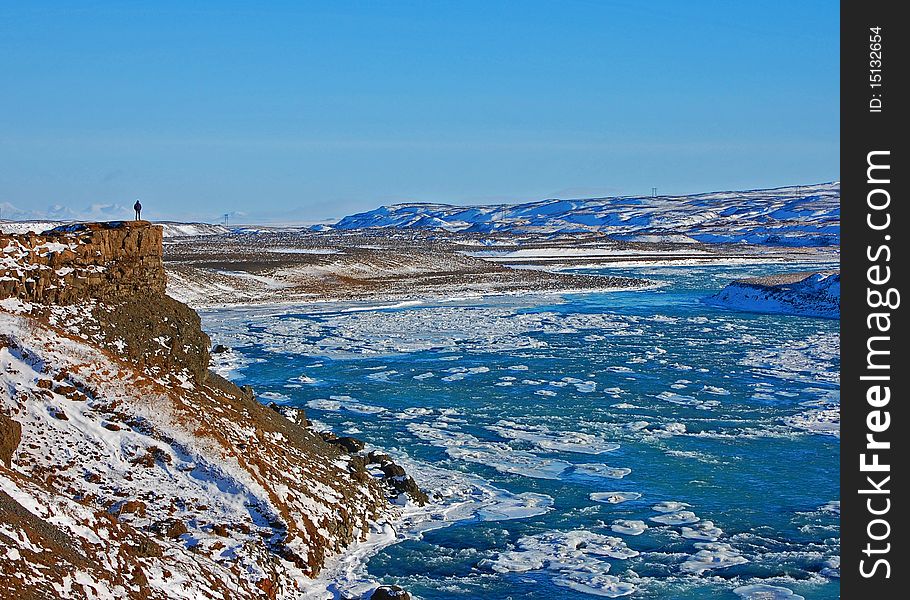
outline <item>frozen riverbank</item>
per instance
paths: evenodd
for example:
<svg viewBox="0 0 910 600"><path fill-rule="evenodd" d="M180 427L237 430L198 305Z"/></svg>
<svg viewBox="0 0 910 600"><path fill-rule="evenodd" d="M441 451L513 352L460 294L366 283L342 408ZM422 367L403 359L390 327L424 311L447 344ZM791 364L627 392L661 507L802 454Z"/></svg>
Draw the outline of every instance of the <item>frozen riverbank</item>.
<svg viewBox="0 0 910 600"><path fill-rule="evenodd" d="M325 303L278 307L237 307L203 311L203 320L217 342L231 348L223 354L226 373L283 406L304 408L317 429L356 437L391 454L431 497L433 505L403 512L407 519L379 532L328 567L313 589L351 593L379 585L398 585L422 599L527 597L534 600L618 597L727 600L773 589L811 600L837 598L838 517L832 501L840 495L835 474L838 462L837 414L837 327L834 321L721 310L699 300L734 280L781 271L781 264L616 269L602 274L648 278L664 285L646 290L552 297L503 296L434 303ZM798 477L802 483L797 491L779 484Z"/></svg>
<svg viewBox="0 0 910 600"><path fill-rule="evenodd" d="M828 272L806 272L751 278L732 282L719 292L707 298L705 302L717 306L754 312L779 313L837 319L840 315L840 273Z"/></svg>

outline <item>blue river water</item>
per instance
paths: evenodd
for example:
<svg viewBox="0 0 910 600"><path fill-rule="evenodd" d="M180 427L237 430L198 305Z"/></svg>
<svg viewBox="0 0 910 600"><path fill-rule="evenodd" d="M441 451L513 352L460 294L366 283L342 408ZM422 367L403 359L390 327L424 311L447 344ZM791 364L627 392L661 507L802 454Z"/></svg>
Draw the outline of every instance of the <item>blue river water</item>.
<svg viewBox="0 0 910 600"><path fill-rule="evenodd" d="M234 348L222 366L233 380L253 386L263 401L303 407L320 428L355 436L410 461L420 482L420 464L432 467L435 479L477 482L530 509L496 516L495 507L385 548L369 559L365 574L378 581L400 585L419 598L535 599L608 597L693 599L782 598L828 599L839 597L839 348L838 321L724 310L700 302L735 277L801 269L799 265L756 265L620 268L594 272L644 277L663 285L647 290L553 296L467 298L418 303L349 303L208 310L201 316L214 341Z"/></svg>

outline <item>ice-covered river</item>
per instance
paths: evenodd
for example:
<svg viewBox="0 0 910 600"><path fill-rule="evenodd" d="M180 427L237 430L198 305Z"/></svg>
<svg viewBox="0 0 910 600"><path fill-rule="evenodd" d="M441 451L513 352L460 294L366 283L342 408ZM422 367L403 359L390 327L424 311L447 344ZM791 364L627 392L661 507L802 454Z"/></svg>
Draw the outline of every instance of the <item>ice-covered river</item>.
<svg viewBox="0 0 910 600"><path fill-rule="evenodd" d="M799 265L623 268L610 271L666 283L651 290L563 296L499 297L427 303L321 304L293 307L237 308L203 311L204 325L215 341L235 349L219 358L232 379L254 387L262 400L301 406L320 427L360 438L403 459L423 484L443 491L450 509L433 524L452 523L384 548L370 559L361 575L402 586L420 598L538 599L608 597L695 599L838 599L839 548L838 321L727 311L699 302L733 278L806 268Z"/></svg>

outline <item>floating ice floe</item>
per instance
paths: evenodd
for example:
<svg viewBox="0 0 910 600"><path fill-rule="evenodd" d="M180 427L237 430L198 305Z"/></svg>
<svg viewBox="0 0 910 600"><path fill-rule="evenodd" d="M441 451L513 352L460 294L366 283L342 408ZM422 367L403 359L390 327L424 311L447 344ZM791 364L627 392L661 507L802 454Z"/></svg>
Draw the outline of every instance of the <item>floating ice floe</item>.
<svg viewBox="0 0 910 600"><path fill-rule="evenodd" d="M543 425L528 425L508 420L502 420L486 428L507 439L526 441L535 444L538 448L549 451L589 454L600 454L616 450L621 446L617 443L608 441L596 435L579 432L557 431Z"/></svg>
<svg viewBox="0 0 910 600"><path fill-rule="evenodd" d="M667 525L679 525L690 524L698 522L701 519L691 511L678 511L680 512L667 513L649 518L651 521Z"/></svg>
<svg viewBox="0 0 910 600"><path fill-rule="evenodd" d="M840 374L839 362L840 344L839 334L835 332L813 334L799 341L789 340L784 347L765 344L748 352L739 364L750 367L753 372L762 376L773 377L790 383L797 382L809 384L818 384L822 382L838 385Z"/></svg>
<svg viewBox="0 0 910 600"><path fill-rule="evenodd" d="M792 427L813 433L823 434L836 436L840 436L840 413L838 408L829 408L812 410L785 418L783 422Z"/></svg>
<svg viewBox="0 0 910 600"><path fill-rule="evenodd" d="M477 510L478 518L484 521L490 521L507 520L528 518L546 513L553 506L553 498L547 495L530 492L518 493L499 498L497 502L491 503L484 507Z"/></svg>
<svg viewBox="0 0 910 600"><path fill-rule="evenodd" d="M563 377L560 382L563 384L573 385L579 393L591 393L595 391L597 386L596 382L589 380L584 380L573 377ZM551 382L551 386L555 384L555 382Z"/></svg>
<svg viewBox="0 0 910 600"><path fill-rule="evenodd" d="M299 308L277 311L258 321L256 326L264 326L253 333L243 319L219 323L219 331L232 345L255 344L269 352L313 356L350 357L367 355L378 356L434 350L442 352L495 352L548 347L537 334L557 334L580 330L607 332L611 335L640 335L644 331L630 326L630 321L622 316L606 314L562 314L551 312L521 312L515 308L499 306L426 306L416 309L346 312L330 306L314 306L301 313ZM514 370L526 370L526 365L513 365ZM460 356L439 358L457 360Z"/></svg>
<svg viewBox="0 0 910 600"><path fill-rule="evenodd" d="M445 422L437 421L433 424L411 423L406 427L413 435L438 447L444 448L447 454L452 458L489 466L501 472L543 479L557 479L573 465L565 461L540 457L532 453L514 449L504 443L483 441L476 437L453 428L449 428Z"/></svg>
<svg viewBox="0 0 910 600"><path fill-rule="evenodd" d="M589 494L589 498L593 501L604 503L616 504L640 498L643 494L636 492L613 491L611 492L597 492Z"/></svg>
<svg viewBox="0 0 910 600"><path fill-rule="evenodd" d="M604 477L614 479L621 479L632 472L631 468L621 467L613 467L603 464L593 464L586 463L582 464L575 464L572 473L592 477Z"/></svg>
<svg viewBox="0 0 910 600"><path fill-rule="evenodd" d="M654 396L656 398L663 401L675 404L694 407L695 408L704 410L716 407L721 404L715 400L701 400L691 396L683 395L668 391L664 391Z"/></svg>
<svg viewBox="0 0 910 600"><path fill-rule="evenodd" d="M424 416L432 415L435 411L433 409L424 407L409 407L396 414L396 417L400 419L413 419Z"/></svg>
<svg viewBox="0 0 910 600"><path fill-rule="evenodd" d="M373 381L384 382L389 382L391 376L392 376L398 373L394 370L388 370L369 374L365 377Z"/></svg>
<svg viewBox="0 0 910 600"><path fill-rule="evenodd" d="M441 378L442 381L448 382L462 380L469 376L477 374L486 373L490 371L489 367L483 366L478 367L467 368L463 367L455 367L447 369L444 371L451 374Z"/></svg>
<svg viewBox="0 0 910 600"><path fill-rule="evenodd" d="M673 435L684 434L686 431L686 426L682 423L675 422L666 424L662 428L663 432Z"/></svg>
<svg viewBox="0 0 910 600"><path fill-rule="evenodd" d="M803 596L797 594L786 588L762 584L756 584L737 587L732 591L744 600L806 600Z"/></svg>
<svg viewBox="0 0 910 600"><path fill-rule="evenodd" d="M717 395L725 396L730 395L730 392L724 388L716 386L711 386L707 385L702 388L703 392L712 394Z"/></svg>
<svg viewBox="0 0 910 600"><path fill-rule="evenodd" d="M307 407L313 409L332 412L336 412L341 410L341 402L325 399L314 399L307 402Z"/></svg>
<svg viewBox="0 0 910 600"><path fill-rule="evenodd" d="M676 512L691 507L691 505L683 502L673 501L663 501L651 506L652 510L663 513L669 513Z"/></svg>
<svg viewBox="0 0 910 600"><path fill-rule="evenodd" d="M532 555L543 555L548 563L557 568L561 567L572 558L599 557L618 559L626 559L638 556L639 552L628 547L621 538L604 535L584 530L564 531L552 531L540 534L520 538L517 543L517 548Z"/></svg>
<svg viewBox="0 0 910 600"><path fill-rule="evenodd" d="M835 556L826 560L823 567L820 572L823 575L830 578L840 578L840 556Z"/></svg>
<svg viewBox="0 0 910 600"><path fill-rule="evenodd" d="M618 577L611 575L602 575L580 572L558 576L552 580L554 584L587 594L615 598L632 594L636 589L632 583L621 581Z"/></svg>
<svg viewBox="0 0 910 600"><path fill-rule="evenodd" d="M628 535L640 535L649 528L648 526L644 521L638 520L616 519L611 525L611 530L617 533Z"/></svg>
<svg viewBox="0 0 910 600"><path fill-rule="evenodd" d="M701 521L691 527L687 526L681 527L681 534L684 538L694 540L712 542L716 541L723 535L723 531L714 525L713 521Z"/></svg>
<svg viewBox="0 0 910 600"><path fill-rule="evenodd" d="M545 570L552 573L554 584L589 594L607 597L618 597L628 595L635 591L635 586L609 574L610 564L602 559L607 558L621 560L637 556L638 552L627 547L624 541L618 538L581 530L565 532L554 531L520 538L516 544L516 549L499 553L495 558L481 561L479 567L501 573Z"/></svg>
<svg viewBox="0 0 910 600"><path fill-rule="evenodd" d="M701 574L708 570L725 568L750 562L735 549L727 543L715 542L701 542L693 544L700 550L682 563L680 567L683 572Z"/></svg>
<svg viewBox="0 0 910 600"><path fill-rule="evenodd" d="M343 410L360 414L378 414L386 412L388 410L382 407L364 404L355 400L349 396L330 396L330 399L314 399L307 402L307 407L318 410L330 412L338 412Z"/></svg>

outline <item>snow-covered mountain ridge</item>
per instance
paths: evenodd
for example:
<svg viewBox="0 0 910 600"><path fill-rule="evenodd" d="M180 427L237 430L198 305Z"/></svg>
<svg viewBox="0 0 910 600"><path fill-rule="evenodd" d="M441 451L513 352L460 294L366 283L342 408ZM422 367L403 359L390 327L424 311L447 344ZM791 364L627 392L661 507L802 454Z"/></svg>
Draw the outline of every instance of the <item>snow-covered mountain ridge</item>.
<svg viewBox="0 0 910 600"><path fill-rule="evenodd" d="M740 243L801 246L838 245L840 228L840 183L831 183L760 190L715 192L683 196L622 197L567 200L553 199L527 203L477 206L413 203L397 204L345 217L333 226L337 229L385 228L421 228L463 232L566 233L592 231L604 233L619 239L643 241L696 241L706 243Z"/></svg>

